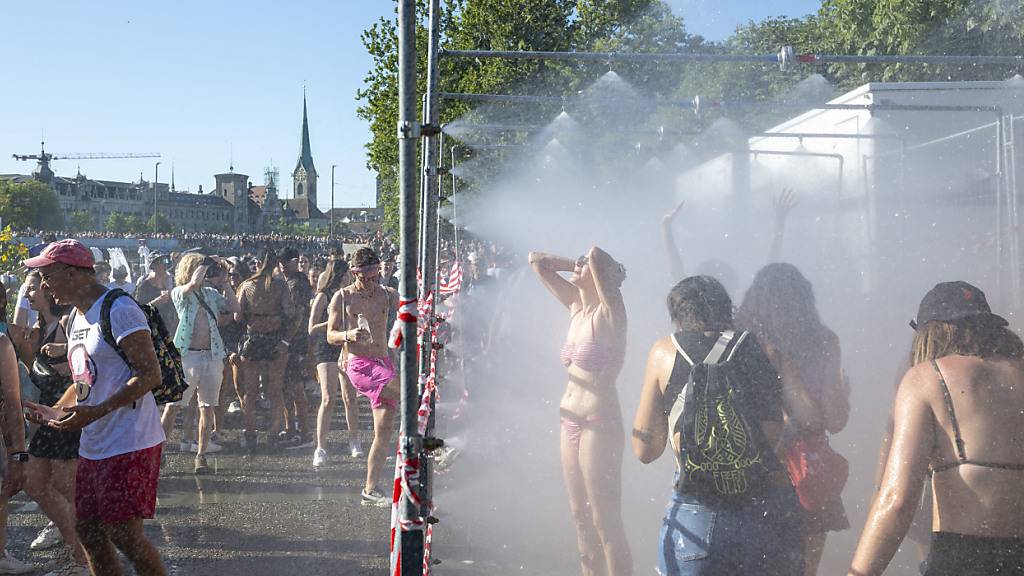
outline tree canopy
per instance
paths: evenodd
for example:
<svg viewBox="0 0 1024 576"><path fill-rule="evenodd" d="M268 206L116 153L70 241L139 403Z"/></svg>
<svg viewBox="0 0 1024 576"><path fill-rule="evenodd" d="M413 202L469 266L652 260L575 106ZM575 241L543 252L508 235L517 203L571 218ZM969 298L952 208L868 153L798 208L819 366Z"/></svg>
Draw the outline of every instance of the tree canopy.
<svg viewBox="0 0 1024 576"><path fill-rule="evenodd" d="M441 47L452 49L736 53L776 54L782 46L793 46L797 53L840 54L935 54L1012 55L1024 53L1024 2L1005 0L824 0L818 12L802 18L774 17L742 24L724 42L711 42L687 32L684 21L661 0L443 0ZM652 119L682 131L702 128L724 114L749 130L761 130L792 112L776 105L798 98L798 83L812 74L820 74L842 91L870 81L1006 79L1017 71L1008 66L982 65L868 64L797 65L783 72L776 66L754 63L614 63L564 61L460 60L442 61L441 91L569 96L587 87L610 69L642 89L652 100L700 98L724 103L723 108L707 110L702 116L680 114L678 106L652 106ZM398 114L396 19L384 17L364 32L362 40L374 62L365 79L365 87L357 93L359 115L370 123L372 138L367 144L367 166L379 174L386 227L393 231L397 222L398 152L396 129ZM418 1L418 94L425 90L427 46L426 1ZM445 102L440 121L447 122L464 116L473 107L461 102ZM516 106L487 106L488 113L501 112L514 121ZM558 105L551 105L552 118Z"/></svg>
<svg viewBox="0 0 1024 576"><path fill-rule="evenodd" d="M61 228L64 224L61 210L57 197L46 184L36 181L30 181L21 183L10 180L0 180L0 217L3 221L3 225L8 225L16 229L30 228L51 230Z"/></svg>

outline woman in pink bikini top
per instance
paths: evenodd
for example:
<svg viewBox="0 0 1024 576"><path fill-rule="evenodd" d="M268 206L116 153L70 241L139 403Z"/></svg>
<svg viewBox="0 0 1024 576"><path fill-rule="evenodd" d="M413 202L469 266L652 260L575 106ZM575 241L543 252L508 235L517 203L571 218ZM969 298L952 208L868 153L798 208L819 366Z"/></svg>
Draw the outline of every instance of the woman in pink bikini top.
<svg viewBox="0 0 1024 576"><path fill-rule="evenodd" d="M560 358L568 373L569 381L560 404L561 422L561 448L563 473L577 530L578 548L583 576L602 574L617 576L631 573L632 563L621 517L621 465L625 439L615 382L624 359L627 318L619 287L625 278L625 268L595 245L586 256L573 259L535 252L530 253L529 261L541 282L569 311L570 324L568 337L560 352ZM567 279L560 272L571 273Z"/></svg>

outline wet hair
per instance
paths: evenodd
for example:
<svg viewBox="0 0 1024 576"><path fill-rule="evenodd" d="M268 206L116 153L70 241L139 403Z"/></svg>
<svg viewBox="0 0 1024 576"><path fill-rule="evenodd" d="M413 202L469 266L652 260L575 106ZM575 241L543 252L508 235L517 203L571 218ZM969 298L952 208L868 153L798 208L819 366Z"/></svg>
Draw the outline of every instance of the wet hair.
<svg viewBox="0 0 1024 576"><path fill-rule="evenodd" d="M0 322L6 324L8 321L8 315L7 310L8 306L7 287L0 282Z"/></svg>
<svg viewBox="0 0 1024 576"><path fill-rule="evenodd" d="M968 318L954 322L932 321L927 323L916 331L911 352L911 364L915 365L951 355L977 356L983 358L997 358L1018 359L1024 357L1024 345L1018 335L1006 327L993 324L985 318Z"/></svg>
<svg viewBox="0 0 1024 576"><path fill-rule="evenodd" d="M353 257L352 264L352 268L361 268L379 265L380 259L376 252L370 248L364 247L356 251Z"/></svg>
<svg viewBox="0 0 1024 576"><path fill-rule="evenodd" d="M255 283L261 279L263 280L263 286L265 290L269 291L271 287L273 279L273 273L279 262L276 252L268 248L264 253L261 261L255 273L246 280L246 282L251 281Z"/></svg>
<svg viewBox="0 0 1024 576"><path fill-rule="evenodd" d="M830 331L822 324L816 306L812 285L794 265L786 263L773 263L762 268L756 275L736 313L737 324L757 337L761 344L773 347L786 357L805 367L829 353L828 347L833 338Z"/></svg>
<svg viewBox="0 0 1024 576"><path fill-rule="evenodd" d="M127 268L119 266L113 268L111 275L114 279L123 279L127 278L128 272Z"/></svg>
<svg viewBox="0 0 1024 576"><path fill-rule="evenodd" d="M203 264L205 258L202 254L196 253L188 253L183 255L175 269L174 279L177 286L182 286L189 283L196 269Z"/></svg>
<svg viewBox="0 0 1024 576"><path fill-rule="evenodd" d="M731 329L733 324L732 309L732 302L727 292L720 282L711 276L700 275L685 278L675 285L670 291L667 298L667 305L671 320L678 329L690 331L704 332L721 331Z"/></svg>
<svg viewBox="0 0 1024 576"><path fill-rule="evenodd" d="M343 260L330 260L327 264L326 269L318 281L317 292L328 295L332 295L342 287L342 283L349 269L348 263Z"/></svg>

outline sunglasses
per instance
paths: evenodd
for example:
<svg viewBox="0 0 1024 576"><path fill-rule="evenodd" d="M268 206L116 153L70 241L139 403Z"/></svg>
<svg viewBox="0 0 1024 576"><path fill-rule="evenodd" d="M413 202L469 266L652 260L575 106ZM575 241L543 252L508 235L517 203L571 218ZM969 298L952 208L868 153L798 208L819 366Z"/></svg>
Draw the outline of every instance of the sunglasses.
<svg viewBox="0 0 1024 576"><path fill-rule="evenodd" d="M581 256L577 258L575 262L575 266L581 268L587 265L590 259L586 256Z"/></svg>

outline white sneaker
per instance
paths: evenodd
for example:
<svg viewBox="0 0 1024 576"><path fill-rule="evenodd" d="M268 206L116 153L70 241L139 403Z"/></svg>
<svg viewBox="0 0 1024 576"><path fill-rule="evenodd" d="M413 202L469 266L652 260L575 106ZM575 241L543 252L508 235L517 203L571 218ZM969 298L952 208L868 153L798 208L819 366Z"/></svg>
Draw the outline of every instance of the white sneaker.
<svg viewBox="0 0 1024 576"><path fill-rule="evenodd" d="M73 561L60 568L43 575L46 576L91 576L87 565L77 563Z"/></svg>
<svg viewBox="0 0 1024 576"><path fill-rule="evenodd" d="M219 452L223 450L223 446L211 440L207 442L206 450L206 454L214 453ZM195 450L198 454L198 443Z"/></svg>
<svg viewBox="0 0 1024 576"><path fill-rule="evenodd" d="M242 411L240 403L237 399L230 402L230 403L227 409L227 413L237 413Z"/></svg>
<svg viewBox="0 0 1024 576"><path fill-rule="evenodd" d="M35 567L15 557L5 550L3 555L0 559L0 574L23 574L35 571Z"/></svg>
<svg viewBox="0 0 1024 576"><path fill-rule="evenodd" d="M320 467L326 464L327 458L327 454L325 449L321 448L317 448L314 452L313 461L313 467Z"/></svg>
<svg viewBox="0 0 1024 576"><path fill-rule="evenodd" d="M55 524L51 521L42 529L30 545L30 549L35 551L48 549L54 547L62 542L62 537Z"/></svg>
<svg viewBox="0 0 1024 576"><path fill-rule="evenodd" d="M358 440L349 440L350 449L350 453L352 458L360 458L364 456L364 453L361 446L361 442Z"/></svg>

